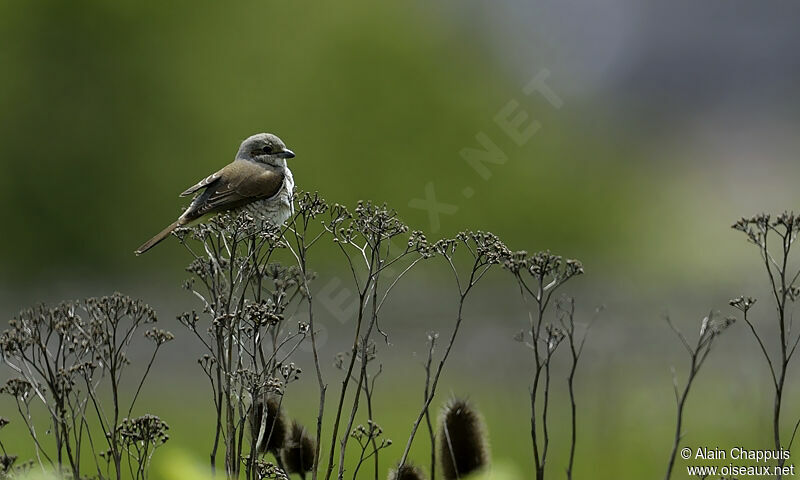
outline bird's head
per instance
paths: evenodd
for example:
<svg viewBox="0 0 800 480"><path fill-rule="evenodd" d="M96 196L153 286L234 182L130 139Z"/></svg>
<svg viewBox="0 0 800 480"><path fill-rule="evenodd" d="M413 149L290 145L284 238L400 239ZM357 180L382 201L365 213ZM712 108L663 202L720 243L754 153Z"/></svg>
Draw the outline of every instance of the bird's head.
<svg viewBox="0 0 800 480"><path fill-rule="evenodd" d="M268 164L274 166L286 166L286 159L295 157L294 152L287 148L282 140L275 135L268 133L260 133L249 137L242 142L236 156L237 159L246 160Z"/></svg>

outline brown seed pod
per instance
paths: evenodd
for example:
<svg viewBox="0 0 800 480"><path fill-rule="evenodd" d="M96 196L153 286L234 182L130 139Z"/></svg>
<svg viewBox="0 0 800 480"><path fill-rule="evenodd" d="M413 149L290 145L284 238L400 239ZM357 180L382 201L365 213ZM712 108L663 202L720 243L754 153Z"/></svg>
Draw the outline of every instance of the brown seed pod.
<svg viewBox="0 0 800 480"><path fill-rule="evenodd" d="M396 469L392 469L389 474L388 480L425 480L425 476L422 470L410 463L407 463L402 466Z"/></svg>
<svg viewBox="0 0 800 480"><path fill-rule="evenodd" d="M483 421L479 413L468 401L454 398L446 404L440 416L438 437L439 445L439 453L444 478L448 480L454 480L473 472L487 465L489 461L488 444Z"/></svg>
<svg viewBox="0 0 800 480"><path fill-rule="evenodd" d="M302 475L313 470L316 445L316 440L310 436L305 428L297 422L293 421L288 441L281 452L281 456L287 473L296 473Z"/></svg>
<svg viewBox="0 0 800 480"><path fill-rule="evenodd" d="M270 452L277 455L287 442L288 428L287 421L281 407L281 398L277 396L271 395L265 398L261 398L253 404L251 418L251 435L257 440L257 452L262 453Z"/></svg>

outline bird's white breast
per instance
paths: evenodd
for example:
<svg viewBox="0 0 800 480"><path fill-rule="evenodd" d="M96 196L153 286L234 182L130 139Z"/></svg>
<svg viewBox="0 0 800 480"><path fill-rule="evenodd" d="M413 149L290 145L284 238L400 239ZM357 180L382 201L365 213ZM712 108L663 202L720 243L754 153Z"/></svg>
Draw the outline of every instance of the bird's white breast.
<svg viewBox="0 0 800 480"><path fill-rule="evenodd" d="M276 225L282 224L293 215L294 211L292 199L295 185L292 173L288 168L284 167L283 172L284 178L283 184L279 192L272 197L255 201L243 207L247 212L255 218L266 220Z"/></svg>

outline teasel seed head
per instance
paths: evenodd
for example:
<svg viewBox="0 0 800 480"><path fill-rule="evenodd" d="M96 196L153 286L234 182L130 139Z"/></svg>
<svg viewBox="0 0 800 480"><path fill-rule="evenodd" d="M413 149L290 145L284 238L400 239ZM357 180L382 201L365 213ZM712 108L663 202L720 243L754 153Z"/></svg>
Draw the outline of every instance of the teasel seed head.
<svg viewBox="0 0 800 480"><path fill-rule="evenodd" d="M287 421L281 406L281 397L276 395L268 395L259 399L253 404L251 418L251 434L255 437L257 444L257 452L262 453L270 452L277 455L281 449L287 444L288 426Z"/></svg>
<svg viewBox="0 0 800 480"><path fill-rule="evenodd" d="M310 436L305 428L297 422L293 420L290 434L288 440L281 453L283 462L288 474L296 473L302 475L313 470L314 460L316 448L316 442L314 438Z"/></svg>
<svg viewBox="0 0 800 480"><path fill-rule="evenodd" d="M389 474L388 480L425 480L425 476L422 470L414 465L409 463L407 463L399 467L390 471Z"/></svg>
<svg viewBox="0 0 800 480"><path fill-rule="evenodd" d="M438 437L439 445L439 453L444 478L448 480L454 480L480 469L487 465L489 461L488 443L482 418L478 411L466 400L454 398L446 404L440 416Z"/></svg>

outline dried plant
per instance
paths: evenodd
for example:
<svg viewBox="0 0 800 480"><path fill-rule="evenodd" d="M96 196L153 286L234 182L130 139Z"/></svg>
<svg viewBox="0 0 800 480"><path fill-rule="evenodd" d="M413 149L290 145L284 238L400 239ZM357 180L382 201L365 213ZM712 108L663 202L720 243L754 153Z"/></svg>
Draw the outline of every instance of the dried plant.
<svg viewBox="0 0 800 480"><path fill-rule="evenodd" d="M361 448L359 461L352 478L356 478L357 474L365 460L374 458L374 471L377 476L380 468L377 458L380 451L391 444L391 439L378 440L383 431L370 419L374 416L373 397L377 380L383 371L383 366L379 363L374 368L370 367L370 361L374 364L377 357L377 345L371 338L365 347L360 343L356 361L360 365L367 365L367 369L363 373L365 378L361 379L354 374L349 375L351 382L363 393L367 409L367 420L370 430L369 434L365 433L363 424L358 426L351 432L350 438L357 440ZM348 364L352 352L341 352L336 355L334 366L342 372ZM361 438L367 438L368 443L364 445ZM367 447L371 450L368 454ZM363 369L359 368L360 374Z"/></svg>
<svg viewBox="0 0 800 480"><path fill-rule="evenodd" d="M527 310L527 327L514 338L531 351L530 432L536 480L544 480L550 451L552 370L558 357L567 359L566 389L569 397L570 429L566 479L572 480L578 438L576 376L592 319L584 330L577 326L574 299L553 297L569 280L584 273L582 263L545 252L511 251L495 234L471 230L430 244L422 232L410 230L389 207L361 201L352 212L340 204L328 205L318 194L300 193L294 199L297 210L285 225L274 226L244 214L220 214L206 223L174 232L192 257L185 286L202 306L177 318L203 345L206 352L198 362L210 385L215 415L210 460L213 469L222 450L225 472L229 479L288 479L290 475L318 477L344 479L346 459L354 462L352 477L381 477L380 454L393 444L376 420L375 392L384 369L379 354L390 338L381 315L399 281L424 260L440 256L453 278L457 293L452 329L443 341L437 332L428 333L421 404L396 468L389 470L389 480L423 480L425 472L408 462L412 446L423 419L431 442L430 479L435 480L438 465L445 480L457 479L482 469L490 462L485 426L478 411L466 400L450 400L435 425L430 412L444 369L464 321L466 301L487 273L498 265L510 274ZM160 348L174 336L154 326L156 313L140 301L116 293L111 296L27 309L14 318L0 337L0 358L15 374L0 389L12 397L35 448L33 461L20 464L0 440L0 478L13 478L33 465L53 469L66 478L147 478L153 452L169 439L167 424L152 414L133 416L135 406ZM800 269L792 262L791 251L800 229L800 217L786 212L774 218L764 214L738 221L733 227L758 247L776 308L779 352L770 354L769 341L750 319L755 300L744 296L729 302L741 312L767 363L775 393L772 422L775 449L790 449L800 424L798 419L786 446L781 435L781 416L788 370L800 339L791 329L793 304L800 298ZM319 350L309 254L322 239L330 240L343 259L357 296L352 318L337 319L352 327L352 343L333 360L340 381L323 444L327 391ZM697 341L691 342L666 318L690 357L685 384L672 372L677 412L675 430L665 478L671 478L683 430L684 412L690 391L718 336L735 321L711 313L702 321ZM303 374L293 360L300 345L310 340L319 395L315 436L296 421L289 423L284 409L287 389ZM140 331L153 346L142 375L130 382L128 352ZM47 412L47 442L35 417L37 407ZM125 379L135 388L122 389ZM9 423L0 417L0 430Z"/></svg>
<svg viewBox="0 0 800 480"><path fill-rule="evenodd" d="M55 307L38 306L24 311L8 323L10 327L0 335L0 351L3 360L18 376L7 381L0 391L15 398L18 411L35 445L36 462L43 468L47 466L79 478L87 473L81 464L82 453L86 447L92 451L97 477L122 478L123 458L126 454L132 478L145 478L152 451L168 438L156 429L141 430L136 440L150 444L145 453L132 454L131 450L143 446L129 437L130 419L140 393L160 348L173 338L171 333L152 327L143 336L154 344L149 362L126 403L122 386L130 361L127 353L137 332L156 322L156 316L150 306L119 293L110 296L63 303ZM49 429L55 441L54 451L48 450L37 432L31 404L37 399L50 415ZM92 427L96 422L104 435L98 439Z"/></svg>
<svg viewBox="0 0 800 480"><path fill-rule="evenodd" d="M731 301L731 305L740 310L753 336L757 342L770 372L774 393L772 424L774 448L778 450L791 448L800 420L796 422L791 438L787 445L783 445L781 433L781 416L788 369L800 339L800 334L793 334L791 330L792 317L791 308L800 296L800 286L796 285L800 274L800 268L792 264L792 250L800 228L800 218L793 213L785 212L775 217L765 214L760 214L750 218L742 218L731 227L745 234L749 242L758 248L763 267L766 272L777 315L778 338L779 352L777 357L770 355L766 346L767 340L755 327L747 315L755 300L741 297ZM785 460L779 460L779 467L784 464Z"/></svg>
<svg viewBox="0 0 800 480"><path fill-rule="evenodd" d="M485 427L481 416L477 410L466 400L454 398L446 404L441 414L439 422L439 446L443 477L447 480L455 480L486 467L489 462L488 441Z"/></svg>
<svg viewBox="0 0 800 480"><path fill-rule="evenodd" d="M423 406L415 422L399 466L402 470L419 424L426 417L431 438L435 436L428 411L446 361L463 320L463 306L469 294L492 266L502 264L511 253L493 234L468 231L430 246L422 232L411 232L392 209L362 201L352 212L340 205L328 206L318 195L304 193L297 198L298 210L283 228L259 223L245 215L216 217L207 224L176 232L195 258L188 269L194 278L185 285L200 299L212 326L206 332L200 329L200 314L186 313L179 318L204 344L208 352L199 362L211 385L217 417L215 440L210 454L213 467L220 442L224 440L226 472L230 478L238 478L240 462L244 464L246 478L258 478L264 468L257 452L271 452L282 474L310 472L315 479L320 467L320 441L294 440L304 446L303 468L295 458L291 466L281 464L291 457L293 443L271 445L276 431L281 439L286 428L274 428L272 411L278 412L287 384L299 377L290 357L305 338L310 337L320 395L315 439L321 439L327 391L315 338L314 309L309 283L313 276L307 265L310 248L328 234L344 257L359 299L354 313L352 348L338 355L335 364L343 374L332 419L325 478L329 480L338 464L337 478L343 479L348 444L354 440L360 447L353 479L367 462L372 463L375 479L380 475L379 452L391 444L377 425L372 396L383 367L378 360L378 338L388 343L388 334L380 324L381 312L395 286L419 262L438 254L446 259L458 287L459 303L454 329L436 369L432 370L435 341L431 341ZM300 307L307 311L309 323L300 325L296 332L286 327ZM455 257L457 251L471 260L469 273L460 272ZM365 424L354 426L362 401L366 403ZM242 428L249 420L251 433L249 449L243 440ZM279 252L288 252L293 265L288 267L278 261ZM323 216L322 230L314 229L314 220ZM308 466L308 448L313 448L312 465ZM355 393L347 395L352 384Z"/></svg>
<svg viewBox="0 0 800 480"><path fill-rule="evenodd" d="M398 217L396 212L385 205L376 205L369 202L360 202L352 213L339 204L330 207L330 218L326 226L347 263L357 293L358 303L355 316L352 347L341 364L343 374L330 441L328 462L325 479L329 480L333 472L338 438L338 480L343 479L346 451L360 403L361 395L365 395L367 402L367 422L375 426L375 414L371 400L371 390L380 371L380 367L372 374L369 369L376 356L373 336L380 333L386 341L389 336L381 329L379 321L381 311L390 293L400 280L420 261L434 255L424 235L417 231L407 233L409 229ZM348 387L353 382L356 389L343 434L339 437ZM379 471L379 451L383 448L372 435L369 440L372 449L367 456L373 458L376 479ZM360 364L359 373L353 373L357 360Z"/></svg>
<svg viewBox="0 0 800 480"><path fill-rule="evenodd" d="M131 477L137 479L146 479L151 459L156 448L164 444L170 438L167 433L169 426L158 417L151 415L145 415L134 419L124 419L119 428L118 432L123 450L127 453Z"/></svg>
<svg viewBox="0 0 800 480"><path fill-rule="evenodd" d="M270 462L260 459L256 459L252 462L253 466L252 473L255 479L260 480L268 479L273 480L289 480L289 477L282 468ZM251 461L249 456L246 456L242 459L245 464L249 464Z"/></svg>
<svg viewBox="0 0 800 480"><path fill-rule="evenodd" d="M316 193L301 192L296 197L298 208L296 214L290 218L288 236L291 241L287 242L288 248L292 255L303 280L303 288L306 293L304 297L304 302L308 319L308 332L310 337L316 377L319 393L318 410L316 422L316 433L314 447L313 465L311 470L313 480L317 479L319 469L320 449L327 385L323 377L320 359L314 308L309 282L313 275L308 266L309 251L328 232L326 228L313 229L312 222L329 211L329 205Z"/></svg>
<svg viewBox="0 0 800 480"><path fill-rule="evenodd" d="M673 387L677 408L675 432L666 472L665 479L669 480L671 477L682 434L684 408L691 388L699 372L710 352L717 337L736 321L730 317L722 319L712 312L702 320L697 341L692 345L671 320L669 316L665 316L665 320L677 336L688 353L690 361L687 379L684 387L679 387L677 376L673 368Z"/></svg>
<svg viewBox="0 0 800 480"><path fill-rule="evenodd" d="M457 304L452 329L441 353L437 352L439 333L429 333L422 403L391 479L424 479L423 472L406 461L423 418L431 441L431 480L435 479L437 452L447 479L458 478L489 463L484 428L477 412L465 401L451 401L436 429L430 411L443 371L463 324L466 300L492 267L501 266L512 272L524 297L534 296L539 317L531 316L531 345L536 352L536 385L544 369L545 437L550 363L558 345L568 340L573 364L568 380L573 408L573 442L569 472L574 458L575 426L574 375L584 340L575 337L574 308L565 310L559 327L542 319L552 293L570 278L583 272L579 263L543 253L532 256L509 250L499 238L488 232L468 231L430 245L422 232L410 230L389 207L361 201L352 212L340 204L328 205L318 194L300 193L294 198L297 210L284 226L273 226L244 213L220 213L204 224L176 230L175 234L192 258L184 287L201 303L199 309L178 315L178 321L194 335L206 350L198 362L209 383L214 410L214 429L209 458L213 470L221 453L227 478L287 478L291 474L316 478L321 470L327 480L337 471L337 480L344 480L346 459L354 459L353 480L368 469L375 480L381 476L379 454L393 444L377 422L373 395L384 368L378 354L390 335L381 323L382 313L398 283L423 260L441 256L455 283ZM146 478L154 450L168 440L168 425L153 415L132 416L134 406L160 347L173 338L171 333L152 327L143 335L156 346L129 403L122 402L120 383L127 361L126 351L136 330L155 322L155 313L140 302L119 295L24 311L2 336L2 358L18 374L0 390L13 396L36 447L37 463L62 469L75 478L85 475L80 464L83 438L96 455L97 477L121 476L125 465L132 479ZM331 417L325 464L321 465L322 438L328 386L321 367L311 283L316 274L308 268L311 249L327 237L344 260L358 299L350 319L338 319L352 326L352 344L334 359L341 378ZM292 360L299 347L310 339L319 394L315 436L296 422L288 423L283 405L287 390L303 373ZM39 398L49 411L56 445L52 453L43 446L34 423L30 402ZM100 424L105 434L101 441L90 434L89 414ZM98 388L109 384L110 404L104 406ZM4 473L11 470L14 458L5 453Z"/></svg>
<svg viewBox="0 0 800 480"><path fill-rule="evenodd" d="M428 358L425 365L426 376L423 394L423 405L414 423L398 467L401 468L405 465L420 423L425 417L431 444L436 446L436 436L430 420L430 405L435 395L439 380L462 324L465 302L477 284L493 266L500 265L509 257L510 251L497 236L488 232L474 231L466 231L458 234L455 238L439 240L432 246L430 254L436 254L444 259L452 275L458 291L458 305L454 325L447 344L435 370L431 371L437 334L429 334L428 339L429 343ZM457 255L463 255L470 266L467 273L459 271ZM432 448L431 459L431 479L435 480L435 467L436 461L435 448Z"/></svg>
<svg viewBox="0 0 800 480"><path fill-rule="evenodd" d="M570 297L563 297L557 304L559 323L566 339L570 356L570 366L567 381L570 404L570 419L571 425L569 458L566 469L566 476L568 480L572 479L577 441L577 402L575 388L575 376L589 331L603 307L598 307L593 317L580 339L576 333L575 310L575 300Z"/></svg>
<svg viewBox="0 0 800 480"><path fill-rule="evenodd" d="M297 210L285 225L275 226L243 213L223 213L198 226L177 229L175 235L192 257L184 287L201 303L199 309L178 315L178 321L194 335L206 350L198 362L209 383L214 410L214 429L209 458L213 470L221 453L227 478L288 478L289 474L333 477L344 480L346 459L354 459L353 480L368 470L370 478L380 478L380 453L393 444L377 423L374 396L383 367L378 354L390 335L381 323L382 313L398 283L423 260L441 256L455 283L457 304L452 329L441 353L437 352L439 333L429 333L422 403L396 468L390 471L390 479L424 479L423 471L407 462L419 426L424 418L431 443L431 480L435 480L438 454L446 479L458 478L489 463L484 428L477 412L465 401L451 401L436 429L430 411L443 371L462 326L466 301L491 268L501 266L512 272L524 297L534 296L539 316L531 315L530 344L536 351L536 385L544 369L545 443L550 364L558 345L568 340L573 365L568 379L573 410L573 441L568 473L571 477L575 438L574 375L585 338L576 338L573 306L561 315L561 326L542 320L552 293L570 278L583 272L579 263L543 253L529 257L523 252L511 252L495 234L470 230L430 245L422 232L410 230L389 207L361 201L352 212L340 204L328 205L318 194L300 193L294 199ZM129 404L122 408L119 385L127 359L125 352L136 328L156 321L150 308L122 295L27 311L2 336L3 358L19 375L1 389L14 397L36 447L37 463L66 469L73 478L83 474L80 464L82 438L94 452L100 442L91 437L87 414L92 413L105 431L104 450L96 454L97 477L120 476L125 464L132 479L146 478L153 451L169 439L167 424L151 414L133 418L133 408L160 347L173 338L171 333L153 327L144 334L156 346ZM337 318L352 327L352 345L334 358L341 380L329 422L331 428L324 466L321 457L328 385L321 366L311 282L317 275L309 268L311 249L326 237L341 254L358 298L350 318ZM319 396L315 436L295 421L289 424L283 408L287 390L303 373L292 360L299 347L310 339ZM49 409L56 446L54 454L42 447L29 406L38 397ZM111 405L104 406L97 392L103 382L111 384ZM4 473L11 470L14 459L5 453ZM534 414L536 394L531 397Z"/></svg>
<svg viewBox="0 0 800 480"><path fill-rule="evenodd" d="M566 325L562 315L561 326L545 318L554 293L569 280L584 273L583 265L577 260L566 260L547 251L542 251L530 256L524 251L517 251L504 259L504 268L513 275L524 303L528 311L528 330L518 335L516 339L524 344L530 349L533 359L533 374L530 391L531 423L530 435L532 440L534 463L537 480L544 479L550 442L549 427L549 403L551 383L551 366L555 353L564 340L568 337L572 358L572 367L568 381L572 404L575 402L573 385L574 373L579 357L578 352L575 348L575 333L572 313L568 314ZM570 458L567 471L571 477L576 438L573 434ZM576 429L573 416L573 431Z"/></svg>
<svg viewBox="0 0 800 480"><path fill-rule="evenodd" d="M366 426L360 424L354 428L350 435L358 444L360 448L359 459L357 464L353 472L353 479L358 478L358 473L362 465L370 458L378 455L379 451L392 445L392 440L387 438L383 438L383 429L378 425L369 419Z"/></svg>
<svg viewBox="0 0 800 480"><path fill-rule="evenodd" d="M274 260L277 252L288 247L284 235L288 227L277 227L255 219L247 213L218 215L205 224L179 230L176 234L194 259L186 270L193 276L185 285L203 304L202 314L209 320L201 323L199 314L192 312L182 314L179 319L203 344L207 352L198 362L210 383L216 416L216 428L210 457L212 469L215 465L220 442L224 441L225 470L230 478L238 478L243 461L247 479L257 478L268 470L260 462L256 453L262 445L280 461L277 448L271 443L280 440L286 429L276 432L276 423L269 422L270 415L263 415L263 407L275 399L279 406L287 386L300 377L301 371L290 361L293 354L312 330L306 322L289 321L308 295L308 282L313 273L295 266L287 267ZM249 421L252 434L248 439L243 433ZM312 215L306 208L299 215Z"/></svg>

